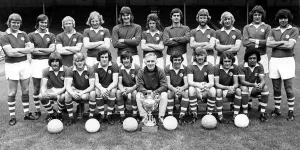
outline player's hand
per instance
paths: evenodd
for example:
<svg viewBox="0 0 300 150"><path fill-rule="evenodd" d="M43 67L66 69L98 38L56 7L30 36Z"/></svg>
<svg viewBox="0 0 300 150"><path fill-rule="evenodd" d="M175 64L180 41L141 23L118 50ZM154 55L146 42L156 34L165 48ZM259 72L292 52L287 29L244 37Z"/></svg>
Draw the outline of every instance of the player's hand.
<svg viewBox="0 0 300 150"><path fill-rule="evenodd" d="M174 39L172 38L168 39L172 41Z"/></svg>
<svg viewBox="0 0 300 150"><path fill-rule="evenodd" d="M229 86L228 89L228 93L231 94L235 93L235 88L233 86Z"/></svg>
<svg viewBox="0 0 300 150"><path fill-rule="evenodd" d="M183 91L183 88L181 87L177 87L177 95L182 95Z"/></svg>
<svg viewBox="0 0 300 150"><path fill-rule="evenodd" d="M77 100L80 99L80 94L79 96L78 92L72 92L74 93L70 93L73 98Z"/></svg>
<svg viewBox="0 0 300 150"><path fill-rule="evenodd" d="M135 40L137 38L133 37L132 40Z"/></svg>
<svg viewBox="0 0 300 150"><path fill-rule="evenodd" d="M124 89L121 89L121 93L122 95L126 95L126 88L122 88Z"/></svg>
<svg viewBox="0 0 300 150"><path fill-rule="evenodd" d="M256 43L256 40L252 38L250 38L249 41L253 43Z"/></svg>
<svg viewBox="0 0 300 150"><path fill-rule="evenodd" d="M118 42L124 43L124 39L119 39Z"/></svg>
<svg viewBox="0 0 300 150"><path fill-rule="evenodd" d="M109 91L105 88L104 88L102 96L106 98L109 96L110 91Z"/></svg>

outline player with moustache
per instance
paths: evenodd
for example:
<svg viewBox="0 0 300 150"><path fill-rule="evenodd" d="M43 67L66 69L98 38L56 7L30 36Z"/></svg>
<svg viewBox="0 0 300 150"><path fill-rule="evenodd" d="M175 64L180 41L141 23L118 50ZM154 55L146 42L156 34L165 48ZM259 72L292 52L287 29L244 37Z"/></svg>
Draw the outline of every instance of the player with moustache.
<svg viewBox="0 0 300 150"><path fill-rule="evenodd" d="M89 17L86 23L90 28L85 29L83 33L83 45L87 50L87 57L86 64L90 66L92 66L97 63L98 63L97 58L98 52L102 49L109 49L110 47L110 33L108 29L101 26L104 23L103 16L96 11L92 11L94 12L91 12Z"/></svg>
<svg viewBox="0 0 300 150"><path fill-rule="evenodd" d="M285 92L286 92L289 111L286 120L291 121L295 119L294 111L295 99L295 95L293 85L295 74L295 68L296 70L295 64L294 53L295 45L299 36L299 32L297 28L290 25L290 23L293 19L292 13L287 9L280 9L276 14L275 19L279 24L278 28L273 28L267 40L267 46L273 49L272 51L269 68L270 69L269 76L272 80L274 95L275 109L271 112L271 116L275 117L281 115L280 108L282 96L281 91L282 85L282 81L284 84Z"/></svg>
<svg viewBox="0 0 300 150"><path fill-rule="evenodd" d="M215 65L214 51L216 36L215 30L210 28L207 24L210 22L211 18L207 9L200 9L197 14L196 16L196 20L199 24L200 25L196 28L191 30L190 45L190 47L193 49L197 49L195 48L200 47L205 48L208 54L207 58L207 62L209 62L213 65Z"/></svg>
<svg viewBox="0 0 300 150"><path fill-rule="evenodd" d="M172 22L171 26L167 27L164 29L163 38L163 42L165 46L168 46L167 51L166 60L166 64L164 65L168 65L171 64L170 59L170 55L175 51L180 53L183 57L184 58L183 65L187 66L187 59L186 55L187 49L187 45L190 39L190 31L189 27L181 24L181 22L180 22L183 17L183 15L182 11L178 8L174 8L171 12L170 14L170 18L172 21Z"/></svg>
<svg viewBox="0 0 300 150"><path fill-rule="evenodd" d="M167 109L168 115L173 115L173 111L175 100L180 102L180 109L179 120L178 120L180 125L185 125L186 123L184 119L184 117L186 114L189 103L188 94L188 90L187 71L187 67L182 64L184 57L177 52L175 52L171 54L170 60L172 64L166 66L165 68L165 72L167 81L168 89L168 102Z"/></svg>
<svg viewBox="0 0 300 150"><path fill-rule="evenodd" d="M207 103L207 114L210 115L212 114L215 106L216 98L216 90L214 87L214 68L212 64L208 62L207 61L207 54L206 50L200 47L197 47L193 54L194 58L193 62L189 65L187 67L187 75L189 87L188 91L189 93L190 108L192 113L192 119L190 123L192 124L196 122L198 118L197 113L197 107L198 103L197 101L198 99L202 101L203 102Z"/></svg>
<svg viewBox="0 0 300 150"><path fill-rule="evenodd" d="M115 105L117 88L118 83L119 69L117 63L113 62L112 63L112 58L111 54L109 50L104 49L104 50L99 51L97 58L97 60L100 62L96 64L93 67L95 71L95 84L96 98L98 110L100 114L100 118L99 119L100 123L104 121L104 119L107 119L108 123L112 125L114 124L113 118L112 117L112 113ZM104 114L104 108L105 100L107 103L107 114L105 118Z"/></svg>
<svg viewBox="0 0 300 150"><path fill-rule="evenodd" d="M46 123L50 122L53 119L58 119L62 121L63 121L62 112L62 111L65 106L64 104L66 87L65 86L65 82L66 72L68 68L68 67L62 65L62 58L61 56L58 52L54 52L50 54L48 61L48 67L46 67L43 71L43 76L41 80L41 87L40 91L39 98L42 104L47 111L48 114L45 120ZM57 103L58 108L57 113L55 113L54 104L50 101L56 101Z"/></svg>
<svg viewBox="0 0 300 150"><path fill-rule="evenodd" d="M63 59L63 65L69 67L73 66L73 55L79 52L80 52L81 49L83 44L83 37L81 33L75 31L75 21L72 17L68 16L66 16L62 21L62 28L64 31L56 36L56 49L61 55Z"/></svg>
<svg viewBox="0 0 300 150"><path fill-rule="evenodd" d="M9 125L12 126L16 124L17 122L15 113L16 95L18 87L18 83L20 82L22 95L21 97L25 115L23 120L33 120L36 118L29 110L29 92L30 70L30 65L27 59L27 54L30 54L33 50L33 45L30 41L28 35L24 32L19 30L21 26L22 22L22 18L19 14L13 13L8 17L7 24L8 28L5 32L1 37L0 42L5 54L5 73L9 88L8 89L8 94L7 99L10 116Z"/></svg>
<svg viewBox="0 0 300 150"><path fill-rule="evenodd" d="M136 64L140 65L140 59L138 53L137 46L140 44L141 40L141 36L142 30L140 25L133 23L134 19L133 13L129 7L123 6L120 11L118 21L121 23L115 26L114 27L112 33L112 41L114 48L118 48L117 55L117 60L116 62L120 65L121 65L120 56L123 51L128 50L132 55L133 59L133 63Z"/></svg>
<svg viewBox="0 0 300 150"><path fill-rule="evenodd" d="M32 32L28 34L30 41L34 44L34 48L32 53L31 54L31 75L33 83L34 90L33 93L33 98L35 106L37 110L35 114L37 119L41 116L40 103L40 99L39 97L41 84L41 80L43 76L43 69L48 68L48 59L51 53L55 51L55 36L53 33L49 32L48 25L48 18L46 15L42 14L37 17L36 22L36 26L35 24L36 31Z"/></svg>
<svg viewBox="0 0 300 150"><path fill-rule="evenodd" d="M94 88L95 86L95 76L94 69L91 67L86 65L86 57L81 53L76 53L73 57L73 66L69 67L67 71L66 70L65 85L66 89L65 96L65 105L68 112L69 119L67 120L66 125L69 126L76 123L76 119L74 118L73 111L73 101L83 100L89 102L89 118L93 118L94 117L94 113L96 106L96 101ZM80 119L82 114L78 114Z"/></svg>
<svg viewBox="0 0 300 150"><path fill-rule="evenodd" d="M125 120L125 116L124 112L125 108L125 104L124 106L125 101L132 104L132 110L133 108L132 116L137 119L137 110L138 110L136 102L137 87L136 78L138 74L138 71L142 68L136 64L132 64L133 59L131 53L128 51L123 51L121 54L121 61L122 65L119 68L118 88L116 98L117 96L116 103L117 103L120 114L120 123L121 123Z"/></svg>

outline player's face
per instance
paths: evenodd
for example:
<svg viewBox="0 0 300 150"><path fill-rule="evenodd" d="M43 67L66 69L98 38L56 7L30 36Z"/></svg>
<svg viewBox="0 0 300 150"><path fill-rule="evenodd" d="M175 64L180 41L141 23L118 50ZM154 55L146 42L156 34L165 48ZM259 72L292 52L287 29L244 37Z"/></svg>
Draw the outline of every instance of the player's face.
<svg viewBox="0 0 300 150"><path fill-rule="evenodd" d="M153 31L157 30L156 26L156 22L152 20L150 20L149 23L149 27L151 31Z"/></svg>
<svg viewBox="0 0 300 150"><path fill-rule="evenodd" d="M180 19L181 19L180 13L173 13L173 15L171 17L173 23L180 23Z"/></svg>
<svg viewBox="0 0 300 150"><path fill-rule="evenodd" d="M155 69L156 61L156 57L154 56L150 56L146 57L145 63L149 71L150 70L151 71Z"/></svg>
<svg viewBox="0 0 300 150"><path fill-rule="evenodd" d="M58 71L59 69L59 60L55 59L50 63L52 64L50 64L52 68L54 71Z"/></svg>
<svg viewBox="0 0 300 150"><path fill-rule="evenodd" d="M100 56L100 60L101 66L105 67L106 66L107 66L109 62L109 57L107 52L106 54L104 54Z"/></svg>
<svg viewBox="0 0 300 150"><path fill-rule="evenodd" d="M130 58L126 58L122 59L122 64L123 64L125 68L131 68L131 64L132 64L130 60Z"/></svg>
<svg viewBox="0 0 300 150"><path fill-rule="evenodd" d="M254 67L256 65L257 61L257 56L254 54L248 57L248 64L250 67Z"/></svg>
<svg viewBox="0 0 300 150"><path fill-rule="evenodd" d="M280 27L285 28L287 27L288 23L288 18L279 18L279 23Z"/></svg>
<svg viewBox="0 0 300 150"><path fill-rule="evenodd" d="M92 28L97 29L98 29L100 25L100 21L98 17L94 17L91 21L91 24Z"/></svg>
<svg viewBox="0 0 300 150"><path fill-rule="evenodd" d="M123 23L130 23L130 18L131 18L130 14L124 13L126 14L124 14L121 16L123 21Z"/></svg>
<svg viewBox="0 0 300 150"><path fill-rule="evenodd" d="M40 21L39 22L39 29L43 30L47 29L48 22L47 18L46 20Z"/></svg>
<svg viewBox="0 0 300 150"><path fill-rule="evenodd" d="M173 58L173 65L172 63L173 68L178 69L181 67L182 60L181 57L177 57L179 58Z"/></svg>
<svg viewBox="0 0 300 150"><path fill-rule="evenodd" d="M75 61L75 65L78 70L80 70L84 69L85 60L83 59L79 59Z"/></svg>
<svg viewBox="0 0 300 150"><path fill-rule="evenodd" d="M225 69L229 69L232 65L232 60L228 58L224 58L223 61L223 68Z"/></svg>
<svg viewBox="0 0 300 150"><path fill-rule="evenodd" d="M262 14L257 12L256 11L253 15L253 22L256 24L260 24L262 21Z"/></svg>
<svg viewBox="0 0 300 150"><path fill-rule="evenodd" d="M206 26L208 20L207 16L201 16L200 14L199 18L199 22L200 26L204 26L202 27Z"/></svg>
<svg viewBox="0 0 300 150"><path fill-rule="evenodd" d="M17 32L19 29L21 25L21 22L20 21L12 20L11 20L10 24L10 28L12 31L13 32Z"/></svg>
<svg viewBox="0 0 300 150"><path fill-rule="evenodd" d="M232 25L232 21L231 17L224 17L224 23L223 21L224 27L230 28Z"/></svg>
<svg viewBox="0 0 300 150"><path fill-rule="evenodd" d="M197 63L201 65L204 64L206 56L205 54L200 54L195 56Z"/></svg>
<svg viewBox="0 0 300 150"><path fill-rule="evenodd" d="M69 32L73 31L74 28L73 25L72 21L67 21L65 22L64 23L64 28L66 29L63 29L67 32Z"/></svg>

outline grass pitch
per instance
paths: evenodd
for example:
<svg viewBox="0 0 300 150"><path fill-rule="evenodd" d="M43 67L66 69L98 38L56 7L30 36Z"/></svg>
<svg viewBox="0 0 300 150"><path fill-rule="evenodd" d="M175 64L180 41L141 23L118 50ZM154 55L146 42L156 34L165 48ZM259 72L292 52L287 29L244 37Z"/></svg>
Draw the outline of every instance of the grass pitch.
<svg viewBox="0 0 300 150"><path fill-rule="evenodd" d="M296 120L291 122L285 120L288 111L286 97L284 90L282 88L283 100L281 106L282 116L277 118L272 118L268 115L268 122L262 124L258 119L259 113L257 113L257 101L253 100L254 107L250 114L250 125L246 128L238 128L231 124L222 125L218 124L217 128L213 130L206 130L201 127L200 119L193 125L180 126L174 131L168 131L160 127L158 133L143 133L139 131L130 133L122 130L122 125L118 124L112 126L102 122L99 132L91 134L84 130L84 126L85 120L80 120L77 124L70 127L64 127L64 130L58 134L50 134L47 130L46 125L43 121L46 116L45 110L42 106L43 115L39 120L31 121L23 121L23 110L20 98L20 93L18 91L16 108L17 124L12 127L8 125L9 115L6 99L8 85L3 74L1 74L0 79L1 85L0 96L0 149L92 149L112 149L116 150L131 149L161 149L165 150L184 149L272 149L298 149L300 146L300 127L299 110L300 108L298 100L300 96L300 82L298 77L295 78L294 87L296 99L295 102L295 114ZM269 104L267 108L267 114L274 109L273 98L273 91L271 81L268 77L266 78L270 93ZM295 50L296 68L296 75L300 74L300 63L299 56L300 44L298 43ZM242 62L244 51L243 47L239 53L239 62ZM32 102L32 97L30 97L31 101L30 110L35 111L34 105ZM116 50L112 49L114 59L116 55ZM190 61L191 51L189 48L188 55ZM226 115L227 118L231 117L231 113ZM30 88L30 93L32 93L32 82ZM267 53L270 54L270 48Z"/></svg>

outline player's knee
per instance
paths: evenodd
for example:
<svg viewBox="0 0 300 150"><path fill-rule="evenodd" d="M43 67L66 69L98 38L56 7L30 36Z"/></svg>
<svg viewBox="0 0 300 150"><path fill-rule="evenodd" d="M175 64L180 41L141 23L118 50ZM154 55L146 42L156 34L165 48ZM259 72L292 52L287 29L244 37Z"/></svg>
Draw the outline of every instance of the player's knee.
<svg viewBox="0 0 300 150"><path fill-rule="evenodd" d="M100 90L96 88L95 93L96 93L96 97L101 97L101 91Z"/></svg>
<svg viewBox="0 0 300 150"><path fill-rule="evenodd" d="M38 85L34 85L33 95L38 95L40 92L40 86Z"/></svg>
<svg viewBox="0 0 300 150"><path fill-rule="evenodd" d="M167 101L168 97L167 99L168 95L166 92L162 92L161 95L161 100L163 101Z"/></svg>
<svg viewBox="0 0 300 150"><path fill-rule="evenodd" d="M182 96L184 98L188 98L188 90L184 90L186 91L183 91Z"/></svg>
<svg viewBox="0 0 300 150"><path fill-rule="evenodd" d="M96 97L95 91L91 91L89 97L90 102L91 101L95 101L95 95Z"/></svg>
<svg viewBox="0 0 300 150"><path fill-rule="evenodd" d="M216 97L216 89L213 87L212 86L209 90L209 96L214 97Z"/></svg>
<svg viewBox="0 0 300 150"><path fill-rule="evenodd" d="M216 89L216 96L218 97L222 97L223 93L223 90L221 89Z"/></svg>
<svg viewBox="0 0 300 150"><path fill-rule="evenodd" d="M235 95L240 96L241 96L241 89L240 88L236 88L235 91Z"/></svg>
<svg viewBox="0 0 300 150"><path fill-rule="evenodd" d="M242 92L249 92L249 91L248 87L244 86L242 86L240 87Z"/></svg>
<svg viewBox="0 0 300 150"><path fill-rule="evenodd" d="M174 97L174 95L172 91L170 90L168 90L168 95L167 93L168 97L167 95L168 99L173 99Z"/></svg>
<svg viewBox="0 0 300 150"><path fill-rule="evenodd" d="M189 92L189 96L196 96L196 89L193 87L189 87L188 94Z"/></svg>
<svg viewBox="0 0 300 150"><path fill-rule="evenodd" d="M9 91L8 94L8 96L16 96L16 91Z"/></svg>
<svg viewBox="0 0 300 150"><path fill-rule="evenodd" d="M110 97L114 98L115 96L116 98L116 94L117 90L115 87L114 89L112 89L110 93Z"/></svg>
<svg viewBox="0 0 300 150"><path fill-rule="evenodd" d="M65 93L65 102L71 102L72 101L72 97L70 93L67 91Z"/></svg>

